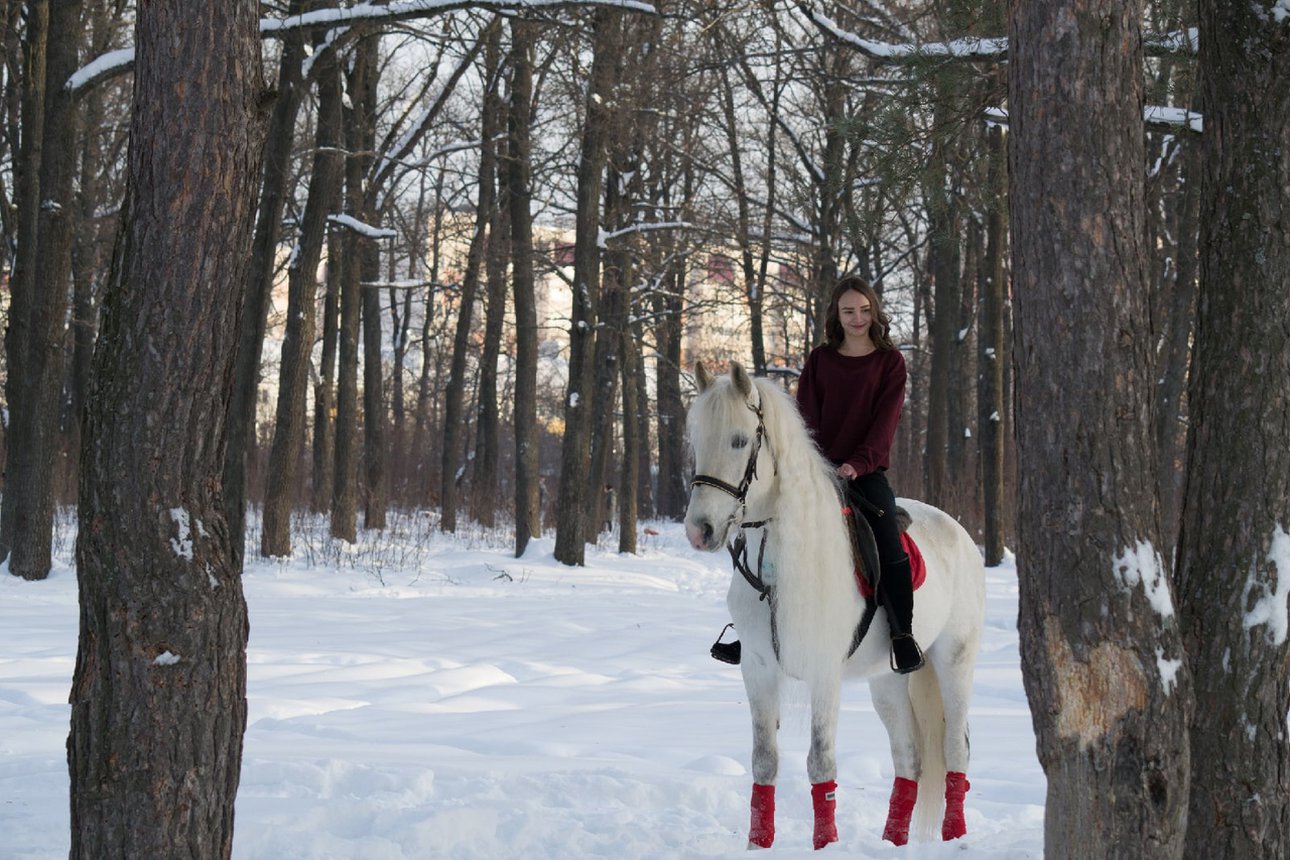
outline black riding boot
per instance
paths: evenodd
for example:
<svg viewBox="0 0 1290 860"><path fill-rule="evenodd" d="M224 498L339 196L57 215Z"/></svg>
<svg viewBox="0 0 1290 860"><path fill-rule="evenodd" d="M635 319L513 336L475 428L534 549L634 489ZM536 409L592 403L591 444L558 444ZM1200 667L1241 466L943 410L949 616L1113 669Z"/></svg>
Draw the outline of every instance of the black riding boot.
<svg viewBox="0 0 1290 860"><path fill-rule="evenodd" d="M738 665L741 660L741 643L737 640L728 643L720 642L721 636L734 625L727 624L712 646L710 652L713 658L732 665Z"/></svg>
<svg viewBox="0 0 1290 860"><path fill-rule="evenodd" d="M902 674L914 672L924 666L924 656L912 634L913 590L909 561L907 555L902 561L883 565L879 589L883 603L886 608L892 643L890 664L893 671Z"/></svg>

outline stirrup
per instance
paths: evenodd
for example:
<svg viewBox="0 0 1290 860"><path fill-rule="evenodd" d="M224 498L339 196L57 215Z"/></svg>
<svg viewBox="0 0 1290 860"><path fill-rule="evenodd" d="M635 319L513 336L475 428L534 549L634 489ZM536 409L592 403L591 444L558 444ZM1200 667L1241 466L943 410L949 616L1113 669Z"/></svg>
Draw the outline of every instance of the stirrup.
<svg viewBox="0 0 1290 860"><path fill-rule="evenodd" d="M923 653L912 634L897 634L892 637L892 646L890 656L890 669L897 674L908 674L923 668L925 661ZM898 661L897 654L898 642L902 643L901 650L904 650L903 643L906 639L911 647L912 645L914 660L909 659L911 655L907 652L902 655L902 659Z"/></svg>
<svg viewBox="0 0 1290 860"><path fill-rule="evenodd" d="M723 629L711 647L710 653L713 658L728 664L737 665L741 662L741 644L738 640L728 643L724 643L720 641L725 632L733 627L733 623L728 623Z"/></svg>

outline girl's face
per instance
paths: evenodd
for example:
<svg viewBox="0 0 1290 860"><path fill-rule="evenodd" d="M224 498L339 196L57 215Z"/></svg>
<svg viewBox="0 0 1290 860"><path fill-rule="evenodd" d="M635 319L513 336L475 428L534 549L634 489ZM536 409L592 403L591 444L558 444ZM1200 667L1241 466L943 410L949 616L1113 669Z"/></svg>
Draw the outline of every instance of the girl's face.
<svg viewBox="0 0 1290 860"><path fill-rule="evenodd" d="M838 299L838 318L846 338L859 337L864 337L868 335L873 316L870 300L860 292L853 290L849 290Z"/></svg>

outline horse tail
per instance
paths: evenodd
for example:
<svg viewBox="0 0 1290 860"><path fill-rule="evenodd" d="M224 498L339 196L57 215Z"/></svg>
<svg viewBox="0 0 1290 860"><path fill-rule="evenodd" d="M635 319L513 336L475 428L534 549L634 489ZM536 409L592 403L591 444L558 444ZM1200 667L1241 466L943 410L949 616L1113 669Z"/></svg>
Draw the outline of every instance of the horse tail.
<svg viewBox="0 0 1290 860"><path fill-rule="evenodd" d="M921 767L917 800L912 821L912 828L918 841L939 840L944 803L946 768L944 749L946 724L944 706L936 673L932 662L928 661L922 669L911 674L908 687L910 700L917 724L916 736Z"/></svg>

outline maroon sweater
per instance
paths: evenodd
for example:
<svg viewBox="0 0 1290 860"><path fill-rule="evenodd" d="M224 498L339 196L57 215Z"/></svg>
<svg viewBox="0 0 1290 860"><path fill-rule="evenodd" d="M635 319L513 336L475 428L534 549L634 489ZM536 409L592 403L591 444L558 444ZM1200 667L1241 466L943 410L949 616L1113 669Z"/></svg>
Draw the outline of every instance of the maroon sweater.
<svg viewBox="0 0 1290 860"><path fill-rule="evenodd" d="M864 357L843 356L832 348L821 346L813 350L808 357L798 383L797 401L805 422L825 457L837 466L849 462L860 476L888 467L891 447L905 399L906 369L902 353L897 349L876 351Z"/></svg>

